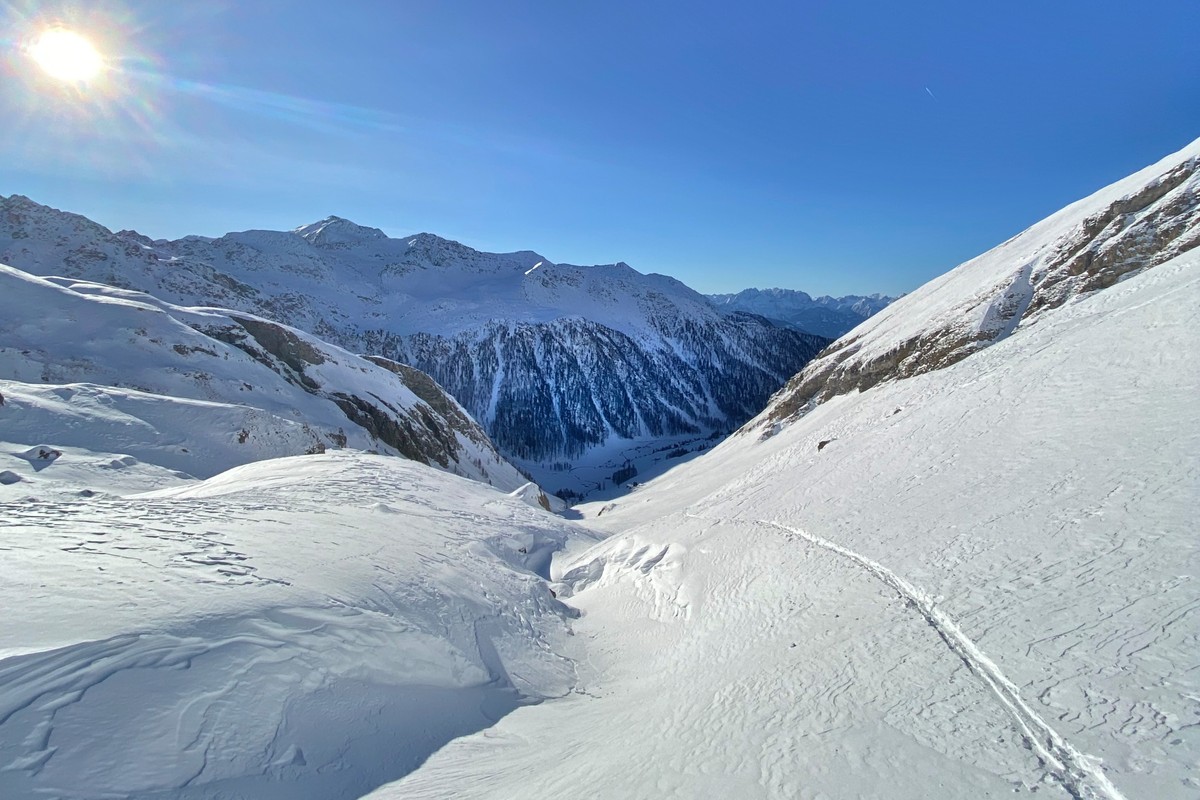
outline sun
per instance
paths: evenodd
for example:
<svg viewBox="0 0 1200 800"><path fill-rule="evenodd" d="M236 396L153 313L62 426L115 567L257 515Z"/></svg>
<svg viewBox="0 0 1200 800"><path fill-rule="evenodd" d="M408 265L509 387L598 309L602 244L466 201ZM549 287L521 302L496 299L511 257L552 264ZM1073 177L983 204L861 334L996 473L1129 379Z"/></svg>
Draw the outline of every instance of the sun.
<svg viewBox="0 0 1200 800"><path fill-rule="evenodd" d="M46 73L55 78L67 82L85 82L96 77L104 67L104 60L98 51L86 38L75 32L60 28L55 28L43 32L33 43L29 49L30 56Z"/></svg>

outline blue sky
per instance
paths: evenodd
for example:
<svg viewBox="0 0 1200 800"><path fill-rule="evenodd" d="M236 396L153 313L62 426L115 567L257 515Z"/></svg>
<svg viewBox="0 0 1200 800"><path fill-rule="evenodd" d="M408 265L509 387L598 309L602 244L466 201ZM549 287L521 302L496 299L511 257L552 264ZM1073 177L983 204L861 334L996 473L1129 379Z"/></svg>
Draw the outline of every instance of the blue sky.
<svg viewBox="0 0 1200 800"><path fill-rule="evenodd" d="M399 236L427 230L485 250L534 249L554 261L587 264L624 260L643 272L668 273L705 292L776 286L833 294L907 291L1001 241L1058 208L1200 137L1200 2L972 2L492 2L251 0L196 3L103 0L69 3L0 0L6 46L0 107L8 129L0 141L0 194L20 193L117 228L132 227L155 238L296 226L335 213ZM51 85L21 54L22 38L51 20L72 25L93 39L115 66L101 82L80 89Z"/></svg>

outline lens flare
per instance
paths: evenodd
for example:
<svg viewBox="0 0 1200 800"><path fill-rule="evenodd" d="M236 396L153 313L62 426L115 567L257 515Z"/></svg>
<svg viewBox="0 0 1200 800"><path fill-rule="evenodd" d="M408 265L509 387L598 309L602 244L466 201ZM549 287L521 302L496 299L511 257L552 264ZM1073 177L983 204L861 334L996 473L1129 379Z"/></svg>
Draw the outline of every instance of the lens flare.
<svg viewBox="0 0 1200 800"><path fill-rule="evenodd" d="M104 61L100 54L86 38L70 30L57 28L46 31L39 36L29 49L30 56L48 75L66 82L85 82L97 76L104 67Z"/></svg>

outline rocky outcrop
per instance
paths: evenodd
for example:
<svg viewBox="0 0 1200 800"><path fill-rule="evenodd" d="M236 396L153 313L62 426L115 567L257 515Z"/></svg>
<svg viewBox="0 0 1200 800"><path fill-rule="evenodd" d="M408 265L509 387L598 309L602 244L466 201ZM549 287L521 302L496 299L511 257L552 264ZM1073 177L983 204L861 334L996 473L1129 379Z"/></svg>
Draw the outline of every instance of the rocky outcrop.
<svg viewBox="0 0 1200 800"><path fill-rule="evenodd" d="M1058 307L1073 297L1107 288L1133 273L1154 267L1200 245L1200 182L1197 178L1200 158L1192 158L1133 193L1090 216L1068 237L1057 246L1056 253L1048 259L1035 288L1026 313L1031 320L1044 311Z"/></svg>
<svg viewBox="0 0 1200 800"><path fill-rule="evenodd" d="M350 422L363 428L372 438L394 449L407 458L447 469L458 465L463 456L459 435L501 461L487 435L474 420L427 375L414 368L382 358L370 358L370 363L383 368L418 398L418 402L403 405L371 391L353 392L349 386L325 382L307 370L327 363L336 356L323 350L319 342L293 329L264 319L236 313L228 313L237 326L199 326L198 331L236 347L308 393L330 399L340 408ZM480 458L472 465L487 480L488 471Z"/></svg>

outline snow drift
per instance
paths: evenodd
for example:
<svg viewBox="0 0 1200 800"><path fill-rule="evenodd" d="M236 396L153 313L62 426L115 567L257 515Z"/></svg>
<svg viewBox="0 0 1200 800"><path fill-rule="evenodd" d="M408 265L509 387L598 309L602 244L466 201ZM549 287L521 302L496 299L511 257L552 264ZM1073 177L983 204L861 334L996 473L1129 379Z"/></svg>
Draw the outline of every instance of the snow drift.
<svg viewBox="0 0 1200 800"><path fill-rule="evenodd" d="M0 632L0 795L7 797L160 797L351 798L412 769L449 739L487 726L521 705L564 694L574 683L573 664L556 654L573 612L554 599L543 578L551 552L580 537L578 529L480 483L452 476L406 460L346 451L254 463L204 481L128 498L31 499L0 504L5 557L0 565L0 591L8 623Z"/></svg>

